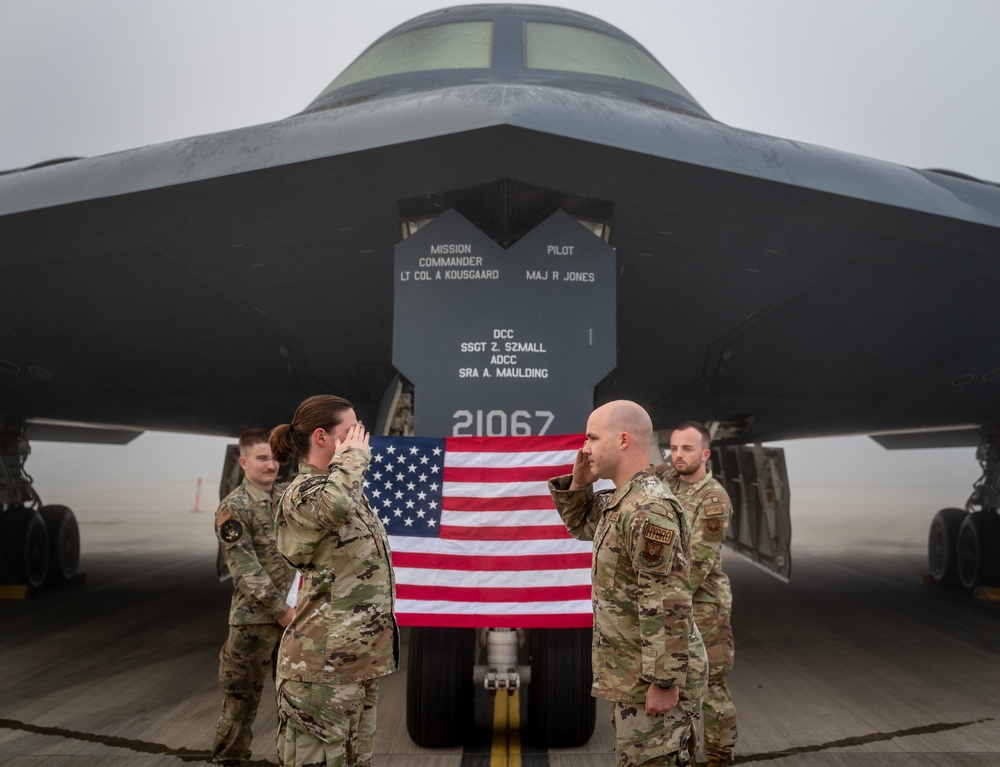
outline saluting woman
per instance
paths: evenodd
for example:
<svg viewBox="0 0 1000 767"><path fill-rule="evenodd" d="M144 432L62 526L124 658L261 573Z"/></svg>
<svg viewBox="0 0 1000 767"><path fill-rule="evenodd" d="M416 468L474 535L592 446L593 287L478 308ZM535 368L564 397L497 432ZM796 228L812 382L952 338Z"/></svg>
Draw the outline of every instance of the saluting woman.
<svg viewBox="0 0 1000 767"><path fill-rule="evenodd" d="M300 472L283 494L276 516L278 550L303 576L294 615L281 640L276 671L278 686L278 756L282 765L345 765L365 767L371 764L375 728L378 678L396 670L398 661L398 630L393 612L395 588L388 539L381 522L369 506L363 492L364 475L370 460L369 437L349 402L337 396L318 395L301 402L290 424L278 425L270 434L272 453L283 462L296 452L302 457Z"/></svg>

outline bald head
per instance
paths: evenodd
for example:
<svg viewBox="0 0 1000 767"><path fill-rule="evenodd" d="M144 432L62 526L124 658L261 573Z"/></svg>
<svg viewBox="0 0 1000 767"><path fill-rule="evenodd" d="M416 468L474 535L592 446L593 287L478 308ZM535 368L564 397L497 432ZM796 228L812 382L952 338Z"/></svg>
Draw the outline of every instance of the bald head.
<svg viewBox="0 0 1000 767"><path fill-rule="evenodd" d="M651 419L646 411L636 403L628 400L617 400L605 404L595 410L592 415L604 421L606 427L612 431L629 435L631 441L644 455L648 455L649 446L651 442L653 432Z"/></svg>
<svg viewBox="0 0 1000 767"><path fill-rule="evenodd" d="M634 401L618 400L603 405L592 412L587 425L588 442L583 450L589 457L597 476L612 480L617 487L634 474L649 465L649 450L652 438L652 422L647 412Z"/></svg>

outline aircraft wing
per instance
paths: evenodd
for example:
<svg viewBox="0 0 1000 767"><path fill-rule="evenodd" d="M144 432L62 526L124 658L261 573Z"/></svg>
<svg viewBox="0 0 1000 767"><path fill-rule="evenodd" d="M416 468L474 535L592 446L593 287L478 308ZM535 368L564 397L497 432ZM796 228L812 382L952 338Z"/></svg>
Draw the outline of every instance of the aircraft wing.
<svg viewBox="0 0 1000 767"><path fill-rule="evenodd" d="M617 365L594 393L599 401L625 397L647 404L658 428L689 417L735 423L742 441L997 422L1000 357L994 298L1000 285L1000 187L935 172L923 171L733 128L664 102L574 85L476 82L348 100L269 124L0 175L0 274L5 304L0 329L0 400L7 415L209 433L234 433L246 425L286 421L301 398L320 391L342 394L370 418L393 380L393 252L403 224L453 208L499 242L508 245L556 210L608 224L617 257Z"/></svg>

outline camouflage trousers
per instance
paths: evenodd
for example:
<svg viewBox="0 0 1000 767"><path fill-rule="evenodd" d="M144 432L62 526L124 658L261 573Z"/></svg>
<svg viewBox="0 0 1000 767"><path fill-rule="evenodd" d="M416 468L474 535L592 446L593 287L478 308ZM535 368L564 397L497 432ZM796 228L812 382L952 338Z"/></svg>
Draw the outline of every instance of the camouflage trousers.
<svg viewBox="0 0 1000 767"><path fill-rule="evenodd" d="M212 761L223 764L236 764L251 757L252 727L266 678L274 678L274 658L284 629L276 624L230 625L228 637L220 652L219 681L224 697L212 750Z"/></svg>
<svg viewBox="0 0 1000 767"><path fill-rule="evenodd" d="M698 718L697 702L688 700L682 696L677 706L667 714L652 716L646 715L644 702L612 702L612 718L615 730L616 767L688 767L693 764L694 728Z"/></svg>
<svg viewBox="0 0 1000 767"><path fill-rule="evenodd" d="M730 609L715 603L694 602L695 620L703 635L707 648L709 667L708 686L703 705L704 747L709 766L720 767L731 763L737 738L736 710L725 678L734 665L734 640L730 620Z"/></svg>
<svg viewBox="0 0 1000 767"><path fill-rule="evenodd" d="M278 684L278 718L277 747L279 763L283 767L370 767L373 758L378 682L377 678L354 683L337 685L328 685L280 680Z"/></svg>

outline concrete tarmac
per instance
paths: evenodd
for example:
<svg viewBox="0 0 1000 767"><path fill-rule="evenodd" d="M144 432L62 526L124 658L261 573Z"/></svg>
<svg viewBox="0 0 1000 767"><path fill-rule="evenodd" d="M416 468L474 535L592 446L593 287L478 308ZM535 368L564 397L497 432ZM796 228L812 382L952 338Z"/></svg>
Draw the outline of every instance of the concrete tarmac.
<svg viewBox="0 0 1000 767"><path fill-rule="evenodd" d="M1000 602L977 602L964 593L918 585L926 566L926 532L936 506L922 492L801 491L793 495L793 572L790 584L781 582L727 551L726 566L734 584L737 661L729 682L739 710L738 764L820 767L941 765L959 767L1000 764ZM219 648L224 640L231 583L216 581L211 513L149 512L80 514L85 582L47 591L23 601L0 602L0 767L206 764L221 700L216 681ZM375 764L379 767L515 764L561 767L613 767L608 707L599 703L596 735L584 747L540 752L520 748L517 732L493 732L493 711L476 711L480 723L465 749L421 750L408 739L405 728L405 672L382 680ZM254 765L274 765L274 699L266 690L255 729Z"/></svg>

